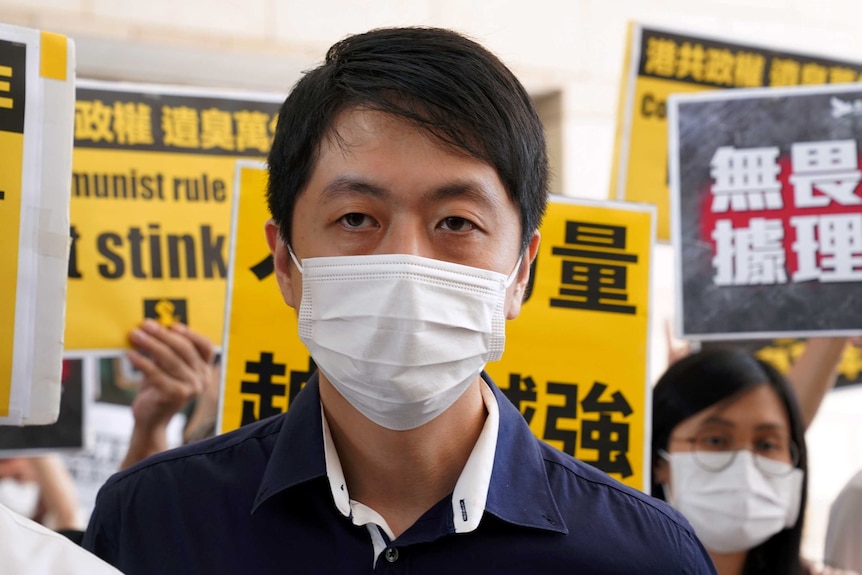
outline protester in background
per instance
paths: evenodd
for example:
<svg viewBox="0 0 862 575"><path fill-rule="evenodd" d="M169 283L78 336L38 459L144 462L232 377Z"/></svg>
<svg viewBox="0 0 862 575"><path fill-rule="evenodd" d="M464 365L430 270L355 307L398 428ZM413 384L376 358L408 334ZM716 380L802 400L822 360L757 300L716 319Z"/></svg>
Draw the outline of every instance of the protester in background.
<svg viewBox="0 0 862 575"><path fill-rule="evenodd" d="M0 503L19 514L29 518L35 518L39 510L40 492L34 469L28 458L15 457L0 460Z"/></svg>
<svg viewBox="0 0 862 575"><path fill-rule="evenodd" d="M217 372L214 368L215 348L209 340L178 322L167 328L149 319L130 333L130 340L135 349L128 352L129 361L144 375L132 404L134 425L129 447L120 469L125 469L138 461L167 449L167 426L173 416L183 410L195 399L199 401L187 427L187 432L201 436L201 427L213 426L218 400Z"/></svg>
<svg viewBox="0 0 862 575"><path fill-rule="evenodd" d="M0 460L0 503L19 514L79 541L84 524L74 483L66 467L56 454L46 454L32 457L18 457Z"/></svg>
<svg viewBox="0 0 862 575"><path fill-rule="evenodd" d="M804 434L804 421L791 385L772 366L742 351L730 349L716 349L691 354L672 364L653 389L652 494L669 502L689 520L712 558L720 575L799 574L808 572L808 566L799 558L807 490L807 455Z"/></svg>

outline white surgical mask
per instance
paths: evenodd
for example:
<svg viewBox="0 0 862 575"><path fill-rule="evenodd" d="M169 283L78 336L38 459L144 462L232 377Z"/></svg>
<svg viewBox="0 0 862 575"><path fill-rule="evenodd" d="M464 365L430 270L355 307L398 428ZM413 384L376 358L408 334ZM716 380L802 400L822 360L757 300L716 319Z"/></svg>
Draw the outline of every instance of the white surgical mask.
<svg viewBox="0 0 862 575"><path fill-rule="evenodd" d="M18 514L28 518L35 517L38 507L40 494L38 484L33 481L22 482L10 477L0 479L0 503Z"/></svg>
<svg viewBox="0 0 862 575"><path fill-rule="evenodd" d="M752 549L783 529L792 527L798 518L804 476L802 470L785 463L770 460L763 463L778 471L780 475L765 474L754 462L755 455L747 450L737 451L731 465L717 472L704 469L696 460L694 452L678 452L663 456L670 461L672 489L665 489L667 501L687 519L706 548L715 553L734 553ZM697 457L708 457L711 455L701 453Z"/></svg>
<svg viewBox="0 0 862 575"><path fill-rule="evenodd" d="M492 271L410 255L396 254L306 258L300 265L291 249L290 255L303 276L303 291L299 314L299 335L320 370L342 396L368 419L390 430L406 430L421 426L444 412L462 395L488 362L498 360L503 353L505 337L505 292L515 278L521 260L509 276Z"/></svg>

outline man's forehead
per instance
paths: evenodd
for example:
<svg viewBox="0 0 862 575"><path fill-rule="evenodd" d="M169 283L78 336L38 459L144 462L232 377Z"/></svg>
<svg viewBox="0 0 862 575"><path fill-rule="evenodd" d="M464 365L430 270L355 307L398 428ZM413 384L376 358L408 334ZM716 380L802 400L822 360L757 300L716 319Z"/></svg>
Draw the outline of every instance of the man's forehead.
<svg viewBox="0 0 862 575"><path fill-rule="evenodd" d="M481 152L481 145L477 136L464 126L456 126L442 120L427 110L411 107L403 108L396 105L390 110L373 107L369 104L354 104L343 108L335 114L323 132L323 136L318 146L318 159L322 149L326 146L338 146L344 154L349 154L353 146L361 145L362 141L380 131L387 129L399 129L418 134L440 149L453 155L482 161L493 167L486 154Z"/></svg>

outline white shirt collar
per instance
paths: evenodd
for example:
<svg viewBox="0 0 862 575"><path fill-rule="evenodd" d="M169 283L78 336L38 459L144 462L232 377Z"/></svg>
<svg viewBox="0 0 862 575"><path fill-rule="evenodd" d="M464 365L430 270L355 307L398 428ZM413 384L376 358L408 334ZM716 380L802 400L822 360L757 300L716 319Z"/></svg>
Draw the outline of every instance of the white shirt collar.
<svg viewBox="0 0 862 575"><path fill-rule="evenodd" d="M499 428L499 413L496 398L484 380L480 388L487 415L483 428L459 477L452 495L453 520L456 533L467 533L476 529L484 512L493 466ZM375 561L388 545L381 535L381 529L390 541L396 538L384 518L370 507L349 498L343 471L325 415L322 413L322 426L327 474L334 502L339 512L358 526L366 525L371 535Z"/></svg>
<svg viewBox="0 0 862 575"><path fill-rule="evenodd" d="M481 384L481 393L488 414L479 437L454 488L452 500L454 524L456 533L467 533L476 529L484 512L494 463L499 427L499 413L496 398L484 380Z"/></svg>

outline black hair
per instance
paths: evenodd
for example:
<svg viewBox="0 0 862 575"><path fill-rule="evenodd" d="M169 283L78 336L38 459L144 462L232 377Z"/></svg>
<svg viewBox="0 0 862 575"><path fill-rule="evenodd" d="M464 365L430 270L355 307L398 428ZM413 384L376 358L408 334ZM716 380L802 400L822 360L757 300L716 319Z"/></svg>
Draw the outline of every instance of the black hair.
<svg viewBox="0 0 862 575"><path fill-rule="evenodd" d="M692 354L673 364L660 379L653 390L652 446L652 495L664 500L663 487L657 482L654 472L660 450L666 450L673 430L680 422L703 410L720 403L730 401L758 385L768 385L777 393L786 412L790 427L791 439L798 449L799 458L797 466L804 474L799 515L793 527L784 529L748 552L742 575L776 573L796 575L803 572L800 562L800 550L807 495L807 452L805 444L804 427L796 398L788 382L774 367L741 350L729 348L716 348Z"/></svg>
<svg viewBox="0 0 862 575"><path fill-rule="evenodd" d="M494 167L521 217L521 252L526 248L534 231L538 228L547 204L548 160L542 123L526 91L510 70L495 56L477 43L453 31L436 28L409 27L379 29L345 38L330 48L322 65L306 73L297 83L281 107L272 147L268 156L269 178L267 197L270 211L284 241L290 243L293 209L297 198L307 184L317 159L324 138L330 135L335 117L346 109L359 108L383 112L413 124L450 149L485 162Z"/></svg>

